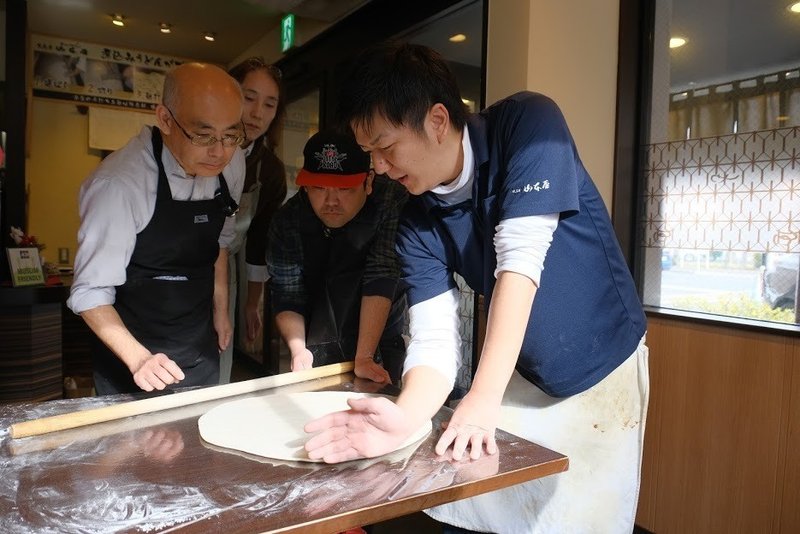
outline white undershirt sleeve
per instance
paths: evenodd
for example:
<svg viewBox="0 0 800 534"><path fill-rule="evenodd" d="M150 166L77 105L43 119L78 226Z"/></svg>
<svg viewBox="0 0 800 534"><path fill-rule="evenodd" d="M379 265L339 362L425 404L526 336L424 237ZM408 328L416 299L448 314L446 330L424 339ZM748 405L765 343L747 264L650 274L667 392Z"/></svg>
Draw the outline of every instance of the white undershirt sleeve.
<svg viewBox="0 0 800 534"><path fill-rule="evenodd" d="M501 221L496 227L494 243L497 259L497 267L494 274L496 278L501 271L510 271L529 277L538 287L543 269L545 257L551 243L559 218L559 213L512 218Z"/></svg>
<svg viewBox="0 0 800 534"><path fill-rule="evenodd" d="M411 341L408 347L404 367L404 373L417 366L423 365L434 368L440 373L453 385L461 362L461 339L459 331L459 319L458 314L459 294L457 288L409 307Z"/></svg>

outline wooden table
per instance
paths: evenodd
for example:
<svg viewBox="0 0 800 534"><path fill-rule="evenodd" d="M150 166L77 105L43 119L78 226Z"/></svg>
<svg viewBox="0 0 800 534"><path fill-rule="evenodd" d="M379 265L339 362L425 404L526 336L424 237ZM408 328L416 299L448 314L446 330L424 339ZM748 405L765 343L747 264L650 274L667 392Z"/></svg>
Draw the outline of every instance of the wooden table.
<svg viewBox="0 0 800 534"><path fill-rule="evenodd" d="M415 451L335 465L275 461L213 447L200 439L196 419L214 406L249 394L33 437L13 439L9 436L8 425L21 421L128 401L140 397L121 395L0 406L0 532L134 532L229 533L278 532L329 533L386 520L438 505L563 471L568 467L567 457L502 431L496 433L500 453L473 461L456 462L436 456L432 449L440 432L438 424L452 412L442 407L434 421L435 430ZM320 389L397 394L397 389L362 380L350 373L262 391L259 396Z"/></svg>

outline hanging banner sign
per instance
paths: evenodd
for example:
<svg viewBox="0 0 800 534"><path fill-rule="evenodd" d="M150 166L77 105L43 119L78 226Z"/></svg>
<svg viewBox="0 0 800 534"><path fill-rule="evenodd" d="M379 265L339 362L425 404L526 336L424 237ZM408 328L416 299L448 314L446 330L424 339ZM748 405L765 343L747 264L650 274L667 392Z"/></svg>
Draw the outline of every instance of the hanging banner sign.
<svg viewBox="0 0 800 534"><path fill-rule="evenodd" d="M190 60L128 49L81 42L62 38L32 34L31 39L33 74L32 86L33 96L66 100L85 105L98 105L141 110L152 110L160 101L165 74L173 67Z"/></svg>

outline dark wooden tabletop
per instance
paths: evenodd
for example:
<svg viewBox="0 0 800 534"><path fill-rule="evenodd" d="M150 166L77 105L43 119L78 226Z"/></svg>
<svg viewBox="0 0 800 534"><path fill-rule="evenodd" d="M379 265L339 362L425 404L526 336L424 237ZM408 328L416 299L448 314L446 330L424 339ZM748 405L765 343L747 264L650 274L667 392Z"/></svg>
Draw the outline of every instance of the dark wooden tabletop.
<svg viewBox="0 0 800 534"><path fill-rule="evenodd" d="M443 407L434 419L434 432L409 454L408 449L388 456L333 465L276 461L218 448L204 442L199 436L197 418L214 406L249 394L33 437L12 439L8 428L12 423L134 400L140 396L120 395L0 406L0 533L49 532L132 532L231 533L278 532L330 533L390 519L448 502L564 471L568 465L567 457L507 433L497 431L498 454L471 461L456 462L435 455L433 449L440 432L440 423L453 412ZM398 390L361 380L350 373L261 391L258 396L302 391L331 390L396 394Z"/></svg>

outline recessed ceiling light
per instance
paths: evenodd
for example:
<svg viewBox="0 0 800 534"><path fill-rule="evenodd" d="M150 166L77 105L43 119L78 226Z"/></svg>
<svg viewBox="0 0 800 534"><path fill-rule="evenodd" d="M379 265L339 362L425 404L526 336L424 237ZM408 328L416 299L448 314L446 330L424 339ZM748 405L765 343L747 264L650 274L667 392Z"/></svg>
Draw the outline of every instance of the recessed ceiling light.
<svg viewBox="0 0 800 534"><path fill-rule="evenodd" d="M171 33L171 25L168 23L160 23L159 27L161 32L167 34Z"/></svg>
<svg viewBox="0 0 800 534"><path fill-rule="evenodd" d="M113 14L112 17L112 24L113 24L117 26L123 27L125 24L123 15L119 14Z"/></svg>
<svg viewBox="0 0 800 534"><path fill-rule="evenodd" d="M206 32L203 34L203 38L208 41L212 42L215 41L215 34L211 32Z"/></svg>
<svg viewBox="0 0 800 534"><path fill-rule="evenodd" d="M672 49L681 47L685 45L688 41L686 38L680 37L671 37L669 43L669 47Z"/></svg>
<svg viewBox="0 0 800 534"><path fill-rule="evenodd" d="M800 13L800 2L796 2L791 4L786 8L790 11L794 13Z"/></svg>
<svg viewBox="0 0 800 534"><path fill-rule="evenodd" d="M449 41L456 43L462 42L466 40L467 39L466 35L459 33L460 34L455 34L450 37Z"/></svg>

